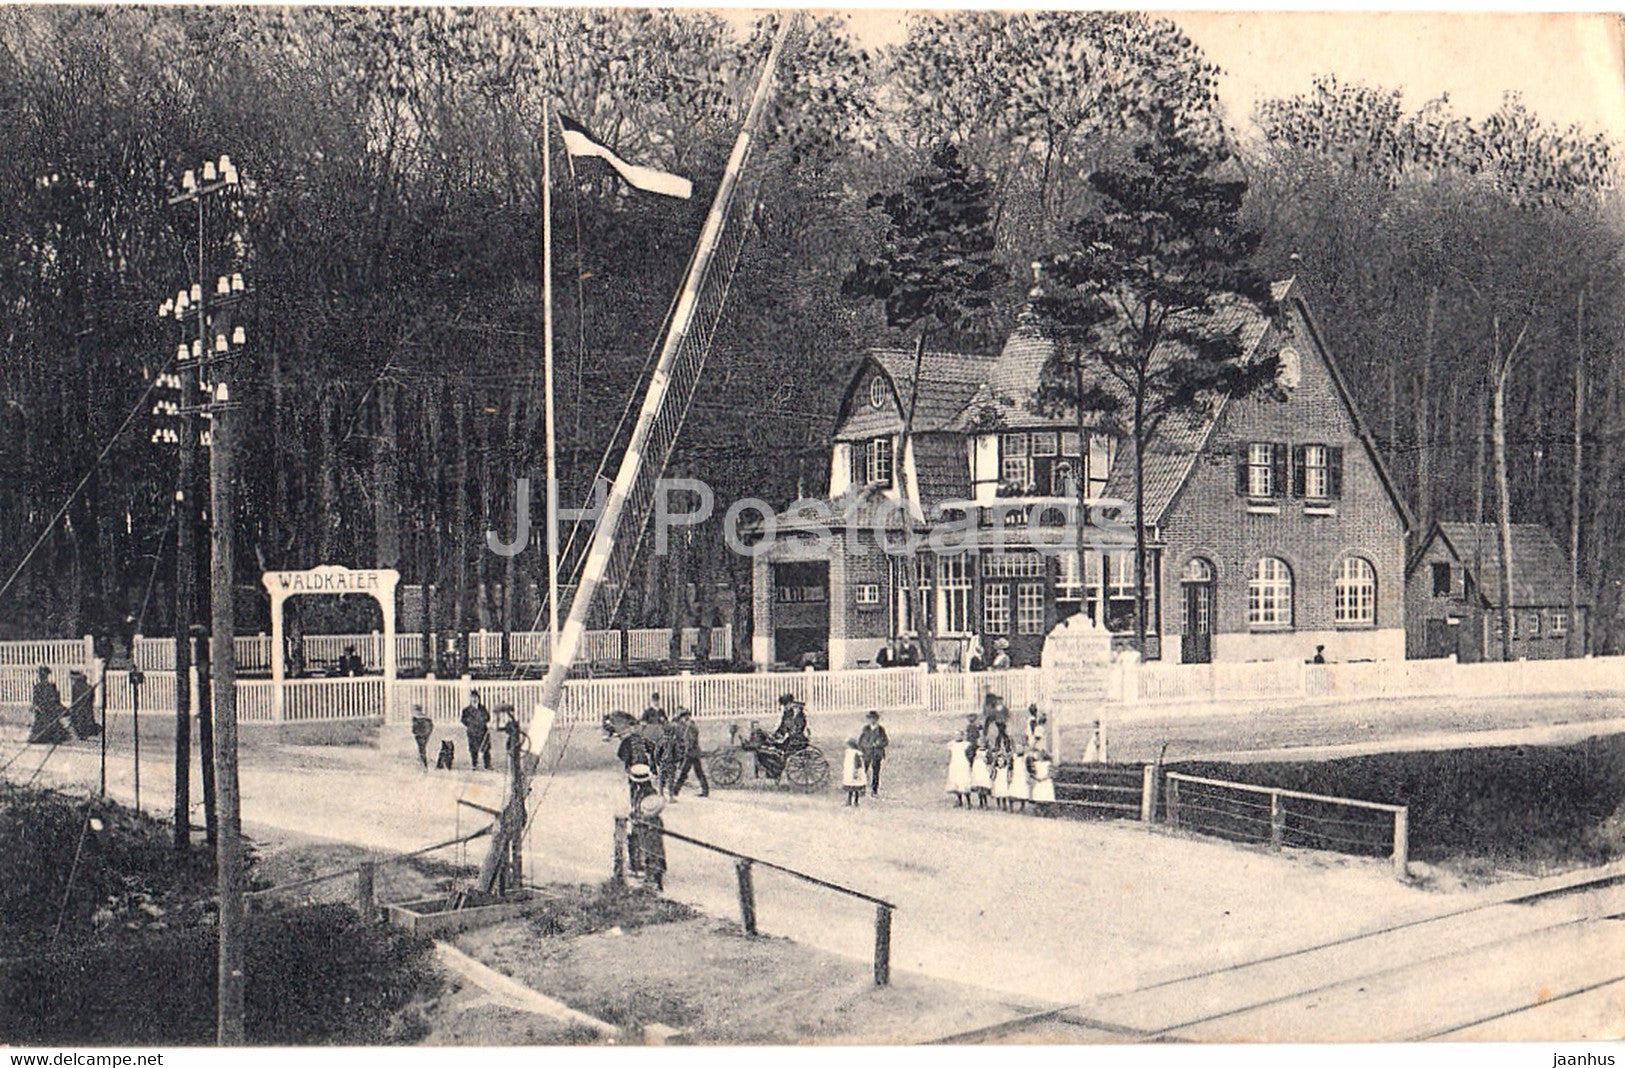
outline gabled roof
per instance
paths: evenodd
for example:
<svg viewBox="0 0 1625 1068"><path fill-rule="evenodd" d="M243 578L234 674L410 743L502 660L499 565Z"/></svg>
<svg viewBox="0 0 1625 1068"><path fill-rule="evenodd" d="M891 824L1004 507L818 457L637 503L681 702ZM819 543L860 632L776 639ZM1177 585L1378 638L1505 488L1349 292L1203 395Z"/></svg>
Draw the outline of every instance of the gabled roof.
<svg viewBox="0 0 1625 1068"><path fill-rule="evenodd" d="M1511 524L1513 596L1510 603L1515 606L1563 605L1569 602L1569 564L1567 556L1544 526L1537 524ZM1472 574L1478 589L1489 605L1499 605L1502 600L1500 539L1499 526L1493 523L1436 522L1412 563L1413 571L1435 538L1441 538L1458 561ZM1582 595L1581 604L1588 604L1590 600Z"/></svg>
<svg viewBox="0 0 1625 1068"><path fill-rule="evenodd" d="M840 424L844 424L850 415L855 395L876 366L891 380L896 394L899 419L906 421L911 398L915 405L914 431L922 432L945 429L963 411L986 380L994 361L993 357L980 354L928 351L922 356L920 382L917 398L913 392L915 354L912 350L889 349L871 349L856 369L847 389L840 415Z"/></svg>
<svg viewBox="0 0 1625 1068"><path fill-rule="evenodd" d="M1163 421L1143 460L1147 523L1160 524L1196 464L1226 404L1216 400L1208 414L1172 415ZM1254 359L1259 345L1268 332L1270 320L1249 303L1238 298L1221 301L1209 324L1215 337L1237 331L1244 363ZM1103 495L1132 502L1135 490L1132 458L1125 455L1115 465ZM1183 346L1164 342L1153 355L1153 363L1164 364L1182 353ZM1272 297L1277 304L1285 301L1293 288L1292 279L1272 284Z"/></svg>

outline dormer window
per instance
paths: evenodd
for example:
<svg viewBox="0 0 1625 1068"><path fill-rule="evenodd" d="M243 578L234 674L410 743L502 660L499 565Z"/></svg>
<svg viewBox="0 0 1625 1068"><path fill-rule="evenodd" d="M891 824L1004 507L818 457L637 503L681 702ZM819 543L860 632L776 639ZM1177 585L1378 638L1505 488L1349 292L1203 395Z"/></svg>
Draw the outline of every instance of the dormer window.
<svg viewBox="0 0 1625 1068"><path fill-rule="evenodd" d="M864 479L867 484L879 484L889 486L892 480L893 467L892 442L890 438L876 438L864 444Z"/></svg>
<svg viewBox="0 0 1625 1068"><path fill-rule="evenodd" d="M869 388L869 401L872 407L878 410L885 406L889 393L889 389L884 377L877 374L871 380Z"/></svg>

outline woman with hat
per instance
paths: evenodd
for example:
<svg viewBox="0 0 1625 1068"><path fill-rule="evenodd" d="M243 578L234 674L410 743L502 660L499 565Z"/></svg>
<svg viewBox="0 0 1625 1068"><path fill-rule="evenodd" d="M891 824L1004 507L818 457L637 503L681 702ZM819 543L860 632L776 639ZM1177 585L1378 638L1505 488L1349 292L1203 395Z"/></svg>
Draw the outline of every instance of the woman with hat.
<svg viewBox="0 0 1625 1068"><path fill-rule="evenodd" d="M990 666L994 670L1002 670L1011 668L1011 661L1009 653L1010 644L1008 638L1000 637L995 642L996 651Z"/></svg>
<svg viewBox="0 0 1625 1068"><path fill-rule="evenodd" d="M644 798L658 793L653 770L649 764L640 762L629 765L626 772L629 789L630 804L634 811Z"/></svg>

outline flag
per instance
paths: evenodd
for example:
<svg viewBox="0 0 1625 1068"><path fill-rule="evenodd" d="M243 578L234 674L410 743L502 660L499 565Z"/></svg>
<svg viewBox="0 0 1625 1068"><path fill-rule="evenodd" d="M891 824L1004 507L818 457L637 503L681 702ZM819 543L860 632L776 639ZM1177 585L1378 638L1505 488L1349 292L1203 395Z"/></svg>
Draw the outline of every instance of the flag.
<svg viewBox="0 0 1625 1068"><path fill-rule="evenodd" d="M604 160L630 185L639 190L687 200L692 192L691 183L685 178L651 168L634 165L623 160L609 148L597 140L581 125L567 116L560 114L559 118L563 129L563 141L568 154L577 157L595 156Z"/></svg>

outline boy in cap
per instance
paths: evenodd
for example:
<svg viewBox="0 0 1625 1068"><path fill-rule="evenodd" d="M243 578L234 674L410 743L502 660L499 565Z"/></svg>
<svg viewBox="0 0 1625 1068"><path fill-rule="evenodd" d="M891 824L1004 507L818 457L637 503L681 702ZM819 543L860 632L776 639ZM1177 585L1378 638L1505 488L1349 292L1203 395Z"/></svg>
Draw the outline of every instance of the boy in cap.
<svg viewBox="0 0 1625 1068"><path fill-rule="evenodd" d="M416 704L412 708L411 723L411 731L416 744L422 766L428 769L427 749L434 730L433 720L424 711L422 705Z"/></svg>
<svg viewBox="0 0 1625 1068"><path fill-rule="evenodd" d="M884 758L889 741L885 728L879 724L879 712L872 710L867 713L866 722L857 740L862 754L863 764L867 771L870 796L878 796L880 781L881 764Z"/></svg>

